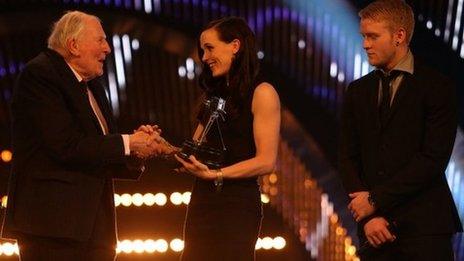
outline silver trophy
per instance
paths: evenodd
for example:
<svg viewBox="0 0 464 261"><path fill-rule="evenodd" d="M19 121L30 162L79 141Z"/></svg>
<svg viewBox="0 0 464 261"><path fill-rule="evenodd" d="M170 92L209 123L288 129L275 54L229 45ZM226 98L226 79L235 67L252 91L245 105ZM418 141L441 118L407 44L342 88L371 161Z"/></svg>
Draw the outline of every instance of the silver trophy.
<svg viewBox="0 0 464 261"><path fill-rule="evenodd" d="M226 102L224 99L217 97L212 97L212 98L204 102L204 110L208 118L208 120L198 140L186 140L182 145L181 151L177 154L186 161L190 155L194 155L196 159L202 162L210 168L215 169L222 167L224 162L226 148L222 137L222 133L219 126L219 119L225 120L225 114L226 116L225 107ZM207 136L213 125L217 126L222 146L220 149L207 146L203 143L206 141Z"/></svg>

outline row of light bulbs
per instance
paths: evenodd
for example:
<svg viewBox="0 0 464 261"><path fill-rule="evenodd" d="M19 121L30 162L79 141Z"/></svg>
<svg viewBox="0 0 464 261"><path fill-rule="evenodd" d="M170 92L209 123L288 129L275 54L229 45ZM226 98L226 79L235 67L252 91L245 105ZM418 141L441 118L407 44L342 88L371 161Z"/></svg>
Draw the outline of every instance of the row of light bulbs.
<svg viewBox="0 0 464 261"><path fill-rule="evenodd" d="M121 207L128 207L133 206L140 207L144 205L147 206L154 206L155 204L159 206L165 206L168 202L168 198L166 194L162 193L157 193L155 194L151 193L147 193L143 194L139 193L131 194L126 193L122 194L114 194L115 207L123 206ZM190 201L191 192L186 192L182 193L178 192L173 192L169 197L169 201L174 205L188 205ZM270 200L268 195L265 194L261 194L261 201L265 204L269 203ZM1 199L1 207L6 209L7 203L7 196L3 196Z"/></svg>
<svg viewBox="0 0 464 261"><path fill-rule="evenodd" d="M122 194L114 194L115 207L121 206L126 207L134 206L139 207L144 205L147 206L154 206L155 204L159 206L165 206L168 202L168 195L161 193L157 193L155 194L151 193L147 193L143 194L139 193L131 194L126 193ZM191 192L186 192L182 193L178 192L174 192L169 196L169 200L172 204L177 205L181 205L183 204L188 205L190 201Z"/></svg>
<svg viewBox="0 0 464 261"><path fill-rule="evenodd" d="M156 253L154 252L165 253L170 249L175 252L181 252L184 247L184 241L177 238L170 241L170 243L163 239L153 240L154 239L142 240L127 240L119 241L116 249L117 253L129 254L134 253ZM278 250L282 250L286 245L286 241L282 236L278 236L274 238L269 237L259 238L258 239L255 246L255 250L269 250L273 249Z"/></svg>
<svg viewBox="0 0 464 261"><path fill-rule="evenodd" d="M175 238L168 243L165 239L156 239L158 240L151 239L143 240L139 239L133 240L126 240L118 241L116 253L121 254L130 254L135 253L140 254L144 253L148 254L159 253L165 253L169 250L176 252L181 252L184 248L184 241L178 238ZM278 250L282 250L286 245L286 240L280 236L272 238L270 237L258 238L255 247L256 250L269 250L273 249ZM7 243L0 244L0 255L10 256L15 255L19 255L19 249L17 243L5 242Z"/></svg>
<svg viewBox="0 0 464 261"><path fill-rule="evenodd" d="M154 194L150 193L143 194L139 193L131 194L125 193L120 195L115 193L114 197L115 201L115 206L122 206L126 207L135 206L139 207L144 205L147 206L151 206L155 205L162 206L166 205L168 201L167 195L163 193L158 193ZM178 192L173 192L169 197L169 201L174 205L188 205L190 201L191 192L186 192L182 193ZM261 199L262 203L266 204L270 201L269 197L265 194L261 194Z"/></svg>

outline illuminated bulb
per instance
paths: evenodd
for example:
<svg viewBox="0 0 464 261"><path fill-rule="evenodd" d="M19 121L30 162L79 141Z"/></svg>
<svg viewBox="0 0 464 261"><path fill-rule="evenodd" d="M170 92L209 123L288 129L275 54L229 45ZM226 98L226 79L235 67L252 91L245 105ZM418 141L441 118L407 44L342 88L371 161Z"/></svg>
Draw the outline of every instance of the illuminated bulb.
<svg viewBox="0 0 464 261"><path fill-rule="evenodd" d="M131 253L132 251L132 244L130 240L124 240L118 244L119 247L121 251L127 254Z"/></svg>
<svg viewBox="0 0 464 261"><path fill-rule="evenodd" d="M338 77L338 81L341 83L345 81L345 74L343 72L339 72Z"/></svg>
<svg viewBox="0 0 464 261"><path fill-rule="evenodd" d="M191 192L184 192L182 195L182 202L186 205L188 205L190 201L191 197Z"/></svg>
<svg viewBox="0 0 464 261"><path fill-rule="evenodd" d="M157 240L155 244L156 244L156 247L157 251L163 253L167 251L169 246L168 247L168 243L164 239L161 239Z"/></svg>
<svg viewBox="0 0 464 261"><path fill-rule="evenodd" d="M126 207L130 206L132 203L132 198L130 194L126 193L125 193L123 194L122 194L120 198L121 202L122 205Z"/></svg>
<svg viewBox="0 0 464 261"><path fill-rule="evenodd" d="M164 206L166 204L167 200L167 198L165 194L161 193L157 193L155 196L155 203L160 206Z"/></svg>
<svg viewBox="0 0 464 261"><path fill-rule="evenodd" d="M132 195L132 202L135 206L139 207L143 205L144 201L142 194L138 193L136 193Z"/></svg>
<svg viewBox="0 0 464 261"><path fill-rule="evenodd" d="M255 246L255 249L258 250L262 248L262 242L261 238L258 238Z"/></svg>
<svg viewBox="0 0 464 261"><path fill-rule="evenodd" d="M299 232L300 238L302 238L304 240L308 234L308 233L307 229L303 227L304 228L300 228Z"/></svg>
<svg viewBox="0 0 464 261"><path fill-rule="evenodd" d="M175 192L173 193L172 193L170 197L170 201L175 205L178 205L182 204L183 200L182 194L178 193L180 192Z"/></svg>
<svg viewBox="0 0 464 261"><path fill-rule="evenodd" d="M173 239L170 243L170 247L173 251L178 252L182 251L184 248L184 242L182 240L175 238L177 239Z"/></svg>
<svg viewBox="0 0 464 261"><path fill-rule="evenodd" d="M4 243L2 249L3 247L3 253L7 256L13 256L11 255L15 254L17 248L18 248L17 244L13 244L8 242L6 243Z"/></svg>
<svg viewBox="0 0 464 261"><path fill-rule="evenodd" d="M276 183L278 178L276 177L278 176L274 173L270 175L269 178L270 183L274 184Z"/></svg>
<svg viewBox="0 0 464 261"><path fill-rule="evenodd" d="M153 253L157 250L156 249L157 246L155 241L151 239L147 239L149 240L145 240L144 245L145 252L149 253Z"/></svg>
<svg viewBox="0 0 464 261"><path fill-rule="evenodd" d="M138 40L139 39L133 39L131 43L133 50L138 50L140 46L140 44Z"/></svg>
<svg viewBox="0 0 464 261"><path fill-rule="evenodd" d="M286 245L286 242L284 238L279 236L273 239L273 247L278 250L279 250L283 249Z"/></svg>
<svg viewBox="0 0 464 261"><path fill-rule="evenodd" d="M332 62L330 66L330 76L334 78L337 76L338 67L336 63L334 62Z"/></svg>
<svg viewBox="0 0 464 261"><path fill-rule="evenodd" d="M354 246L350 246L348 249L347 253L351 256L355 255L356 251L356 247Z"/></svg>
<svg viewBox="0 0 464 261"><path fill-rule="evenodd" d="M314 182L311 180L310 179L306 179L304 182L305 189L306 188L310 188L314 186Z"/></svg>
<svg viewBox="0 0 464 261"><path fill-rule="evenodd" d="M134 240L132 244L133 251L136 253L143 253L145 249L144 244L145 243L141 240Z"/></svg>
<svg viewBox="0 0 464 261"><path fill-rule="evenodd" d="M346 237L344 242L346 246L347 245L351 245L352 244L352 240L351 237Z"/></svg>
<svg viewBox="0 0 464 261"><path fill-rule="evenodd" d="M194 60L191 58L187 58L186 61L186 68L188 72L193 72L194 70Z"/></svg>
<svg viewBox="0 0 464 261"><path fill-rule="evenodd" d="M180 66L178 69L178 75L183 78L184 77L186 76L187 72L186 68L184 66Z"/></svg>
<svg viewBox="0 0 464 261"><path fill-rule="evenodd" d="M3 150L0 154L1 159L5 162L10 162L12 159L12 155L11 151L7 150Z"/></svg>
<svg viewBox="0 0 464 261"><path fill-rule="evenodd" d="M426 22L426 26L428 29L432 29L433 25L431 21L430 20Z"/></svg>
<svg viewBox="0 0 464 261"><path fill-rule="evenodd" d="M120 194L114 194L114 199L115 207L118 207L121 203L121 199L119 195Z"/></svg>
<svg viewBox="0 0 464 261"><path fill-rule="evenodd" d="M143 197L144 204L148 206L153 206L155 203L155 196L151 193L146 193Z"/></svg>
<svg viewBox="0 0 464 261"><path fill-rule="evenodd" d="M1 206L2 208L6 208L7 206L8 197L7 196L3 196L1 199Z"/></svg>
<svg viewBox="0 0 464 261"><path fill-rule="evenodd" d="M266 204L270 202L270 201L269 197L265 194L261 194L261 199L262 203Z"/></svg>
<svg viewBox="0 0 464 261"><path fill-rule="evenodd" d="M262 243L262 248L268 250L272 248L273 246L273 239L269 237L264 237L262 240L261 245Z"/></svg>

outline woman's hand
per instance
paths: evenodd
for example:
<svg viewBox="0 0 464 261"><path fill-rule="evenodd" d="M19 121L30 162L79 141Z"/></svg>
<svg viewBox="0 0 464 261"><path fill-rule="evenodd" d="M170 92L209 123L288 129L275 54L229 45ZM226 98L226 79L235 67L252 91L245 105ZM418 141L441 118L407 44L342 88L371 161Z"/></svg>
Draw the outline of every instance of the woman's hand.
<svg viewBox="0 0 464 261"><path fill-rule="evenodd" d="M177 160L184 166L178 170L181 172L187 172L192 174L197 177L207 180L214 180L217 176L217 175L214 171L210 170L207 166L199 161L192 155L189 156L189 161L187 161L181 158L178 155L174 155L176 159Z"/></svg>

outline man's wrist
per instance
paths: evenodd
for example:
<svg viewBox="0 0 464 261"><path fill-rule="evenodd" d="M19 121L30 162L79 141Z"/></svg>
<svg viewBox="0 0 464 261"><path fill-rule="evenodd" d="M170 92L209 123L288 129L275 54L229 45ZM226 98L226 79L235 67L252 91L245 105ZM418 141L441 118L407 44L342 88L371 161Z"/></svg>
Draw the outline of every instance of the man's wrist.
<svg viewBox="0 0 464 261"><path fill-rule="evenodd" d="M124 152L125 156L129 156L131 151L130 148L130 139L128 134L124 134L120 135L122 136L124 148Z"/></svg>
<svg viewBox="0 0 464 261"><path fill-rule="evenodd" d="M376 202L374 194L372 192L368 192L368 202L372 207L376 208Z"/></svg>
<svg viewBox="0 0 464 261"><path fill-rule="evenodd" d="M365 225L374 218L379 217L379 215L375 213L366 217L357 223L362 227L363 229Z"/></svg>

